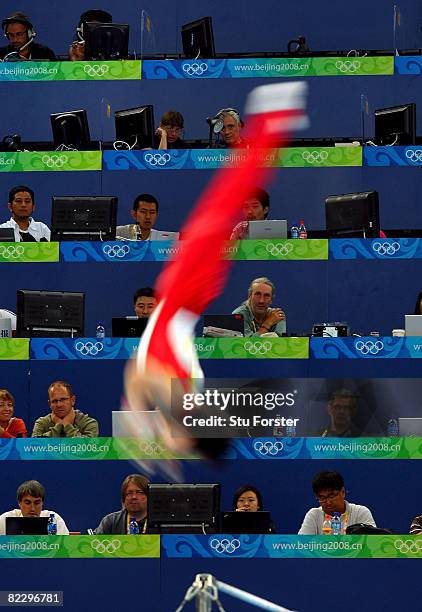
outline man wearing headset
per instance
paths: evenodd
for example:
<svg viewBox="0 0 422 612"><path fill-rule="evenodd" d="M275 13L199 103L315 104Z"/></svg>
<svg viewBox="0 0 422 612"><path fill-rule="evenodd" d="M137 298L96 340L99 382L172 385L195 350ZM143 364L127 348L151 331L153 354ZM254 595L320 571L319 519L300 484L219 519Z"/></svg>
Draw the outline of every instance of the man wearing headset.
<svg viewBox="0 0 422 612"><path fill-rule="evenodd" d="M112 15L106 11L99 9L90 9L81 14L76 32L77 40L73 42L69 50L69 59L72 61L82 61L89 58L85 58L85 43L84 34L85 24L89 22L92 23L112 23Z"/></svg>
<svg viewBox="0 0 422 612"><path fill-rule="evenodd" d="M215 143L214 148L248 148L250 143L241 136L241 131L244 125L239 113L236 109L230 108L224 108L219 111L215 117L221 121L214 126L214 132L218 134L217 142Z"/></svg>
<svg viewBox="0 0 422 612"><path fill-rule="evenodd" d="M10 43L4 47L0 47L0 60L36 60L55 61L56 57L53 51L49 48L34 42L36 33L28 16L21 12L16 12L11 15L2 21L2 27L4 35Z"/></svg>

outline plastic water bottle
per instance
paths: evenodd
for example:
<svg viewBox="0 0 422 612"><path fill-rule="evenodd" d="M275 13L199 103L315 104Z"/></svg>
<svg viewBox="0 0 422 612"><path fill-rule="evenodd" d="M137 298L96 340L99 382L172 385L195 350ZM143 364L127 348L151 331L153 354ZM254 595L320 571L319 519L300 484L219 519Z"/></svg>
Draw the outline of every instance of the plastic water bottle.
<svg viewBox="0 0 422 612"><path fill-rule="evenodd" d="M57 535L57 524L55 518L55 514L51 512L48 520L47 529L48 535Z"/></svg>
<svg viewBox="0 0 422 612"><path fill-rule="evenodd" d="M140 533L139 526L137 522L135 516L131 517L129 524L129 534L133 535L137 535Z"/></svg>
<svg viewBox="0 0 422 612"><path fill-rule="evenodd" d="M390 437L398 437L399 435L399 423L398 419L394 416L393 417L389 419L388 424L387 431L387 435Z"/></svg>
<svg viewBox="0 0 422 612"><path fill-rule="evenodd" d="M105 328L102 322L100 320L97 324L96 329L96 337L101 339L105 338Z"/></svg>
<svg viewBox="0 0 422 612"><path fill-rule="evenodd" d="M300 220L299 222L299 226L298 230L299 234L299 239L307 239L307 231L306 227L304 223L304 220Z"/></svg>
<svg viewBox="0 0 422 612"><path fill-rule="evenodd" d="M325 515L324 518L322 529L323 536L324 535L331 535L332 533L331 518L329 515Z"/></svg>
<svg viewBox="0 0 422 612"><path fill-rule="evenodd" d="M334 514L331 520L331 529L332 535L336 536L341 534L342 528L341 520L339 512L334 512Z"/></svg>
<svg viewBox="0 0 422 612"><path fill-rule="evenodd" d="M291 228L291 239L298 239L299 237L299 229L297 225L293 225Z"/></svg>

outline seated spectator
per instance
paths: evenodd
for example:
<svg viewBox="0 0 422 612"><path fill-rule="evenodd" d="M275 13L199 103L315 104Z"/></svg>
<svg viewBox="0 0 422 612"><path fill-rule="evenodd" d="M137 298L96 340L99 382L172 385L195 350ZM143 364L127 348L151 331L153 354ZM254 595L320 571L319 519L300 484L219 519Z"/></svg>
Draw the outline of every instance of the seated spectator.
<svg viewBox="0 0 422 612"><path fill-rule="evenodd" d="M243 138L241 132L244 125L239 113L236 109L230 108L223 108L217 112L216 117L220 118L223 123L223 126L221 130L218 134L217 140L212 147L216 148L248 148L249 144L247 140Z"/></svg>
<svg viewBox="0 0 422 612"><path fill-rule="evenodd" d="M263 505L261 493L257 488L252 485L243 485L234 494L232 507L235 512L254 512L263 510Z"/></svg>
<svg viewBox="0 0 422 612"><path fill-rule="evenodd" d="M422 291L418 294L417 298L414 311L414 314L421 315L422 315Z"/></svg>
<svg viewBox="0 0 422 612"><path fill-rule="evenodd" d="M237 224L232 231L230 238L232 240L240 240L248 238L249 226L249 221L260 220L265 220L268 215L270 204L269 195L264 189L256 188L252 196L247 200L245 202L243 206L243 212L245 219Z"/></svg>
<svg viewBox="0 0 422 612"><path fill-rule="evenodd" d="M354 524L361 523L376 526L375 522L371 513L367 507L351 503L345 500L345 494L344 479L340 473L333 471L322 471L315 475L312 484L312 488L315 496L320 505L319 507L311 508L306 514L302 524L298 533L302 535L322 535L324 522L331 519L336 512L340 514L341 522L341 533L345 533L347 527Z"/></svg>
<svg viewBox="0 0 422 612"><path fill-rule="evenodd" d="M136 223L122 226L117 226L116 231L116 239L127 240L140 240L145 241L154 240L157 235L157 231L153 227L157 219L159 206L157 199L153 195L144 193L137 196L134 201L131 215Z"/></svg>
<svg viewBox="0 0 422 612"><path fill-rule="evenodd" d="M252 281L249 287L247 300L234 310L232 314L242 314L244 319L244 336L260 336L266 334L271 333L281 336L286 332L286 319L284 311L280 308L270 308L275 294L275 286L267 277L260 277Z"/></svg>
<svg viewBox="0 0 422 612"><path fill-rule="evenodd" d="M137 474L131 474L126 477L122 484L121 489L122 509L118 511L111 513L103 517L98 527L94 530L97 535L126 534L131 533L131 524L136 522L138 533L147 533L147 508L148 488L149 480L144 476Z"/></svg>
<svg viewBox="0 0 422 612"><path fill-rule="evenodd" d="M2 26L4 34L10 43L5 47L0 47L0 60L14 59L27 60L36 60L55 61L56 57L53 51L49 48L40 44L33 42L36 34L28 16L18 10L2 21Z"/></svg>
<svg viewBox="0 0 422 612"><path fill-rule="evenodd" d="M412 521L410 528L409 533L413 535L418 535L422 534L422 515L418 516L416 516Z"/></svg>
<svg viewBox="0 0 422 612"><path fill-rule="evenodd" d="M157 149L183 149L187 148L185 141L180 138L184 125L184 119L180 112L171 110L164 113L161 118L159 127L157 128L156 133L155 145Z"/></svg>
<svg viewBox="0 0 422 612"><path fill-rule="evenodd" d="M330 417L330 425L317 435L324 437L359 437L361 434L360 430L354 425L353 418L356 414L356 399L349 389L340 389L332 393L327 405L327 411Z"/></svg>
<svg viewBox="0 0 422 612"><path fill-rule="evenodd" d="M157 305L157 298L156 300L154 289L150 287L145 287L137 290L134 295L134 307L135 313L138 318L148 318L152 314L155 309Z"/></svg>
<svg viewBox="0 0 422 612"><path fill-rule="evenodd" d="M32 216L35 206L35 199L33 190L26 186L20 185L12 188L9 193L8 202L8 207L12 214L10 220L4 223L0 224L0 228L14 228L15 242L41 242L50 241L50 230L45 223L34 221Z"/></svg>
<svg viewBox="0 0 422 612"><path fill-rule="evenodd" d="M76 32L76 36L77 40L73 42L69 50L69 59L72 61L81 61L85 60L85 49L84 30L85 24L89 22L94 23L112 23L112 15L106 11L95 9L90 9L81 14Z"/></svg>
<svg viewBox="0 0 422 612"><path fill-rule="evenodd" d="M13 416L14 414L14 408L15 400L11 393L6 389L0 389L0 438L27 438L27 431L26 426L23 420Z"/></svg>
<svg viewBox="0 0 422 612"><path fill-rule="evenodd" d="M69 535L69 531L62 517L57 513L50 510L43 510L43 506L45 498L45 490L42 484L35 480L30 480L22 483L17 490L17 500L19 508L8 511L0 515L0 535L5 535L6 531L6 523L5 519L8 517L49 517L53 513L57 526L57 535Z"/></svg>
<svg viewBox="0 0 422 612"><path fill-rule="evenodd" d="M97 437L99 434L98 422L93 418L75 408L76 398L69 383L62 381L55 381L48 387L48 398L51 409L51 413L45 416L40 417L35 421L32 437L50 437L55 438L66 437L70 438L83 437Z"/></svg>

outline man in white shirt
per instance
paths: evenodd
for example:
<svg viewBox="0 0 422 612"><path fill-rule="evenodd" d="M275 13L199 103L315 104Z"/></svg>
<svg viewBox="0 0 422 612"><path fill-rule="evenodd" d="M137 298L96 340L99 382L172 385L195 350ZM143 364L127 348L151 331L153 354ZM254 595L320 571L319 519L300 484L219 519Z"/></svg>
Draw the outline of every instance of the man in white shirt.
<svg viewBox="0 0 422 612"><path fill-rule="evenodd" d="M340 514L341 524L341 533L345 533L347 527L351 525L360 523L370 525L376 527L375 521L370 511L367 507L351 503L345 500L345 494L344 479L340 473L332 471L321 471L314 478L312 484L313 491L320 506L315 508L311 508L306 514L298 534L303 535L322 535L324 522L330 521L335 513Z"/></svg>
<svg viewBox="0 0 422 612"><path fill-rule="evenodd" d="M5 535L6 531L6 517L49 517L52 513L57 526L57 535L69 535L69 531L64 521L60 515L50 510L43 510L43 506L45 497L45 490L42 484L35 480L29 480L21 484L17 490L17 500L19 508L8 511L0 515L0 535Z"/></svg>
<svg viewBox="0 0 422 612"><path fill-rule="evenodd" d="M131 215L135 223L116 227L116 240L136 240L147 241L156 239L157 231L153 228L157 219L159 206L157 200L153 195L144 193L139 195L135 198L131 212Z"/></svg>
<svg viewBox="0 0 422 612"><path fill-rule="evenodd" d="M15 242L31 242L50 241L50 230L45 223L34 221L32 214L35 207L34 191L28 187L23 185L19 185L12 188L9 193L8 207L12 214L10 220L0 225L0 228L14 228Z"/></svg>

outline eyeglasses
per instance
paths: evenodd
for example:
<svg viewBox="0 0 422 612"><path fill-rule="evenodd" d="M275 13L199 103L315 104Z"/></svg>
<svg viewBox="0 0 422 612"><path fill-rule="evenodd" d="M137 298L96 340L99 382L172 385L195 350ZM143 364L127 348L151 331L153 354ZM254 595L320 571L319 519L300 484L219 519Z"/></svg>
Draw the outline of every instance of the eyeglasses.
<svg viewBox="0 0 422 612"><path fill-rule="evenodd" d="M6 35L9 40L17 39L21 39L25 38L27 34L27 30L24 30L20 32L7 32Z"/></svg>
<svg viewBox="0 0 422 612"><path fill-rule="evenodd" d="M330 501L334 499L339 495L340 491L337 491L324 496L316 496L317 501L321 502L319 503L324 503L328 501Z"/></svg>
<svg viewBox="0 0 422 612"><path fill-rule="evenodd" d="M162 126L167 132L180 133L182 129L181 127L175 126L164 125Z"/></svg>
<svg viewBox="0 0 422 612"><path fill-rule="evenodd" d="M56 405L60 403L63 403L71 399L71 397L61 397L56 399L50 400L50 404Z"/></svg>

